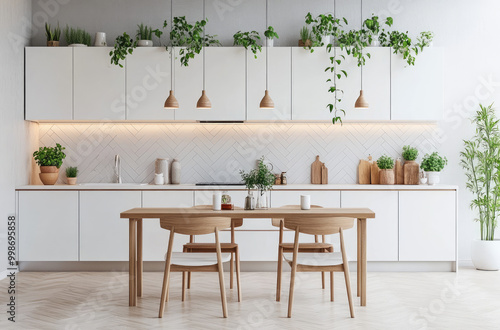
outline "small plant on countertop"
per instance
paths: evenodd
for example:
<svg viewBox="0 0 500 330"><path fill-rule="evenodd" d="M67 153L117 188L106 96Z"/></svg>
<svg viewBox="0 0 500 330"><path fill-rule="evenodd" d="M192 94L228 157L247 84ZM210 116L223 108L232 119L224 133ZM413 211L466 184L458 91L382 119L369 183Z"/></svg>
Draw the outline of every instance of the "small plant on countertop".
<svg viewBox="0 0 500 330"><path fill-rule="evenodd" d="M300 31L300 39L304 45L304 48L311 46L312 39L313 37L311 33L311 32L307 26L304 26Z"/></svg>
<svg viewBox="0 0 500 330"><path fill-rule="evenodd" d="M382 155L377 161L377 164L380 170L388 170L393 169L394 165L394 160L390 157L386 155Z"/></svg>
<svg viewBox="0 0 500 330"><path fill-rule="evenodd" d="M153 29L152 27L145 25L142 23L139 25L137 25L138 28L136 36L137 40L152 40L153 34L158 38L162 37L163 32L161 30L157 29Z"/></svg>
<svg viewBox="0 0 500 330"><path fill-rule="evenodd" d="M242 170L240 170L240 174L242 179L243 180L248 191L250 194L250 190L255 188L255 180L256 182L255 174L255 170L249 171L248 173Z"/></svg>
<svg viewBox="0 0 500 330"><path fill-rule="evenodd" d="M244 49L250 49L254 55L255 59L257 59L257 52L261 52L262 50L262 46L257 42L261 40L261 39L258 32L256 31L244 32L239 31L233 35L234 42L233 44L237 46L242 46L246 48Z"/></svg>
<svg viewBox="0 0 500 330"><path fill-rule="evenodd" d="M65 27L64 33L65 39L68 45L75 44L83 44L89 46L91 46L91 37L89 33L82 29L78 28L74 28L67 26Z"/></svg>
<svg viewBox="0 0 500 330"><path fill-rule="evenodd" d="M447 165L447 158L445 157L440 156L437 152L433 152L433 153L429 155L427 153L424 157L422 161L421 167L424 171L429 172L439 172L444 169L445 165Z"/></svg>
<svg viewBox="0 0 500 330"><path fill-rule="evenodd" d="M67 167L66 170L66 177L69 178L76 178L78 174L78 168L76 167Z"/></svg>
<svg viewBox="0 0 500 330"><path fill-rule="evenodd" d="M240 174L248 189L256 188L260 191L261 195L266 191L271 189L274 184L275 180L275 176L269 168L264 161L265 159L263 155L259 160L257 168L252 170L248 173L242 170L241 169Z"/></svg>
<svg viewBox="0 0 500 330"><path fill-rule="evenodd" d="M267 30L264 32L264 36L269 39L279 39L279 35L277 34L272 26L269 26Z"/></svg>
<svg viewBox="0 0 500 330"><path fill-rule="evenodd" d="M33 156L36 162L40 166L55 166L58 168L60 168L63 162L63 160L66 156L64 152L65 148L58 143L57 142L56 147L40 147L39 150L34 152Z"/></svg>
<svg viewBox="0 0 500 330"><path fill-rule="evenodd" d="M414 161L417 159L418 155L418 150L415 148L408 145L407 145L403 147L403 151L402 155L405 161Z"/></svg>
<svg viewBox="0 0 500 330"><path fill-rule="evenodd" d="M48 41L58 41L60 40L61 30L59 26L59 23L52 31L50 24L46 23L45 24L45 29L47 40Z"/></svg>
<svg viewBox="0 0 500 330"><path fill-rule="evenodd" d="M133 51L137 46L137 41L134 41L125 31L123 34L118 36L115 41L114 48L109 54L111 57L111 63L119 66L123 69L123 65L119 62L122 60L125 60L126 56L133 53Z"/></svg>

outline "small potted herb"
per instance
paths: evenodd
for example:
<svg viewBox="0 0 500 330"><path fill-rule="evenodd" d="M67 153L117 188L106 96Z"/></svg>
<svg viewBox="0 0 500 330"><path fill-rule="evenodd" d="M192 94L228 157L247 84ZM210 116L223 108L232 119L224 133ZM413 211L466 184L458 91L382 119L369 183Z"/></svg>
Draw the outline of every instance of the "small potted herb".
<svg viewBox="0 0 500 330"><path fill-rule="evenodd" d="M301 29L300 33L300 37L299 44L298 42L299 47L311 47L312 45L312 40L313 38L311 33L308 27L306 26L305 26Z"/></svg>
<svg viewBox="0 0 500 330"><path fill-rule="evenodd" d="M66 176L67 184L70 185L75 185L77 181L78 170L77 167L67 167L66 170Z"/></svg>
<svg viewBox="0 0 500 330"><path fill-rule="evenodd" d="M34 152L33 156L36 162L40 167L40 171L39 176L41 180L44 185L54 185L57 181L59 174L59 169L63 162L63 160L66 156L64 152L62 151L66 149L57 143L55 147L40 147L39 150Z"/></svg>
<svg viewBox="0 0 500 330"><path fill-rule="evenodd" d="M279 39L279 35L275 32L273 27L271 26L269 26L267 30L264 33L265 38L266 36L266 46L269 47L273 47L274 45L274 38Z"/></svg>
<svg viewBox="0 0 500 330"><path fill-rule="evenodd" d="M419 177L420 167L416 160L418 156L418 150L415 148L407 145L403 147L403 151L402 155L405 161L403 166L404 170L404 184L415 185L419 184Z"/></svg>
<svg viewBox="0 0 500 330"><path fill-rule="evenodd" d="M71 28L73 27L66 26L64 33L65 39L69 47L87 47L91 46L91 37L89 33L82 29L78 28Z"/></svg>
<svg viewBox="0 0 500 330"><path fill-rule="evenodd" d="M384 155L377 160L377 164L380 170L380 184L391 185L395 184L395 177L393 167L394 169L394 161L391 157Z"/></svg>
<svg viewBox="0 0 500 330"><path fill-rule="evenodd" d="M163 33L161 30L150 27L142 23L138 26L137 35L136 33L137 42L137 46L142 47L152 47L153 43L152 39L154 34L157 38L160 38Z"/></svg>
<svg viewBox="0 0 500 330"><path fill-rule="evenodd" d="M262 48L259 42L261 39L258 32L257 31L243 32L239 31L233 35L234 43L235 46L241 46L245 47L246 50L250 49L254 55L255 58L257 58L257 52L261 52Z"/></svg>
<svg viewBox="0 0 500 330"><path fill-rule="evenodd" d="M45 22L45 27L47 42L47 46L50 47L58 47L60 42L61 28L60 30L59 24L53 29L52 30L50 24L46 23Z"/></svg>
<svg viewBox="0 0 500 330"><path fill-rule="evenodd" d="M421 164L421 168L425 171L427 176L429 185L434 185L440 182L440 173L444 168L448 161L446 157L440 156L437 152L433 152L433 153L429 155L427 153L424 157Z"/></svg>

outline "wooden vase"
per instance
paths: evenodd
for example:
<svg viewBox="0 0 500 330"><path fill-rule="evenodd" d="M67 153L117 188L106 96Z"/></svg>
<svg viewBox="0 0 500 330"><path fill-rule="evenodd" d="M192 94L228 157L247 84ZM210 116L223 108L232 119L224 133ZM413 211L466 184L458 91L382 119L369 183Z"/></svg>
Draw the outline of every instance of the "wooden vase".
<svg viewBox="0 0 500 330"><path fill-rule="evenodd" d="M405 161L404 166L404 184L407 185L418 185L419 183L419 173L420 169L419 164L415 161Z"/></svg>
<svg viewBox="0 0 500 330"><path fill-rule="evenodd" d="M55 166L40 166L40 171L39 175L40 179L44 185L53 185L57 182L59 174L59 170L60 169Z"/></svg>
<svg viewBox="0 0 500 330"><path fill-rule="evenodd" d="M385 185L394 185L395 183L395 174L393 169L384 169L380 170L380 184Z"/></svg>

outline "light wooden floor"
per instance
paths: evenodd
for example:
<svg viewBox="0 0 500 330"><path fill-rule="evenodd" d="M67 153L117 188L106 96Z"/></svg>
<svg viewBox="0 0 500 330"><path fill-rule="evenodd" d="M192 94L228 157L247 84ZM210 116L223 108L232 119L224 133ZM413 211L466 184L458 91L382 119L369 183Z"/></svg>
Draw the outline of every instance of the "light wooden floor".
<svg viewBox="0 0 500 330"><path fill-rule="evenodd" d="M139 302L137 307L128 307L128 273L38 273L20 272L17 277L17 321L15 326L6 321L5 304L7 300L7 279L0 282L2 307L0 329L152 329L157 328L186 329L322 329L334 327L341 329L500 329L500 272L481 272L470 269L460 269L460 273L368 273L368 307L360 307L356 297L356 319L350 319L342 273L337 273L335 279L335 302L329 302L329 289L321 290L319 274L298 273L293 319L286 319L289 273L284 273L284 287L281 304L274 301L275 273L242 273L243 303L237 303L237 292L228 289L228 303L229 319L223 319L219 297L217 274L203 273L194 274L192 286L184 303L180 301L181 276L177 272L171 282L171 296L163 319L157 319L162 273L145 273L144 296ZM356 276L352 273L354 289ZM226 273L226 287L229 281Z"/></svg>

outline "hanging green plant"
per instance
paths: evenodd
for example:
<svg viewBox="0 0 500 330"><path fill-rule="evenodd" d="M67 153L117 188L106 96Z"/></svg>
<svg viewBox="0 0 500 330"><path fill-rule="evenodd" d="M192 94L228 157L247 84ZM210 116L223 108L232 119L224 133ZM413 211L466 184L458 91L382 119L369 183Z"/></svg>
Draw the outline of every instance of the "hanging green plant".
<svg viewBox="0 0 500 330"><path fill-rule="evenodd" d="M185 16L175 17L174 16L173 21L172 29L170 33L170 45L174 47L182 47L179 52L180 57L180 61L183 66L189 66L189 60L194 58L198 53L199 55L203 47L208 47L214 45L221 46L220 42L216 39L216 35L212 35L204 34L204 29L208 22L208 19L197 21L193 24L188 23ZM164 22L164 27L167 27L167 21Z"/></svg>
<svg viewBox="0 0 500 330"><path fill-rule="evenodd" d="M233 35L234 42L233 44L237 46L241 46L245 47L246 50L250 49L251 51L254 55L255 59L257 59L257 52L261 52L262 50L262 46L258 43L261 39L258 32L254 31L246 32L243 32L239 31Z"/></svg>
<svg viewBox="0 0 500 330"><path fill-rule="evenodd" d="M134 49L137 47L137 41L134 41L125 31L122 35L118 36L115 41L114 48L109 54L111 57L111 64L117 65L123 68L123 65L119 62L126 59L126 56L132 54Z"/></svg>

